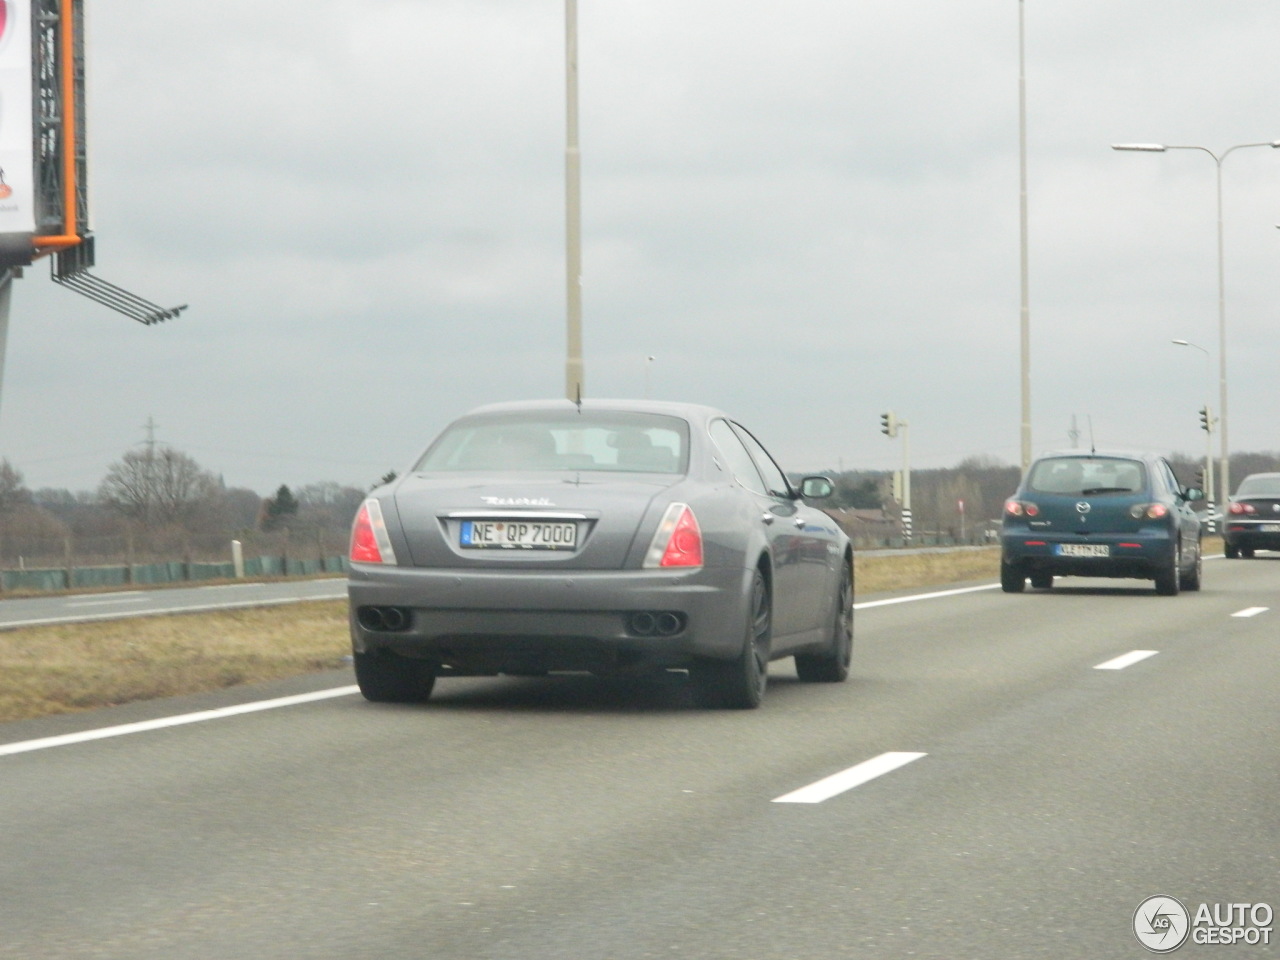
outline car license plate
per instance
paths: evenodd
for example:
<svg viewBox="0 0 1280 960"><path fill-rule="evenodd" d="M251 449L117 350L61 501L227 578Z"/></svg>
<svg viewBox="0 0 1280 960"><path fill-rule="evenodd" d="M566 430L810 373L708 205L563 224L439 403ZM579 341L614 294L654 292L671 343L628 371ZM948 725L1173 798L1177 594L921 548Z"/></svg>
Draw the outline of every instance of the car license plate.
<svg viewBox="0 0 1280 960"><path fill-rule="evenodd" d="M1061 556L1074 557L1105 558L1110 556L1110 546L1106 544L1080 544L1067 543L1056 545L1055 550L1056 554Z"/></svg>
<svg viewBox="0 0 1280 960"><path fill-rule="evenodd" d="M507 519L503 520L467 520L460 522L459 545L464 548L486 548L544 550L563 550L576 548L577 524L573 522L565 522Z"/></svg>
<svg viewBox="0 0 1280 960"><path fill-rule="evenodd" d="M1280 532L1280 524L1266 523L1268 524L1261 524L1259 528L1259 532L1272 533Z"/></svg>

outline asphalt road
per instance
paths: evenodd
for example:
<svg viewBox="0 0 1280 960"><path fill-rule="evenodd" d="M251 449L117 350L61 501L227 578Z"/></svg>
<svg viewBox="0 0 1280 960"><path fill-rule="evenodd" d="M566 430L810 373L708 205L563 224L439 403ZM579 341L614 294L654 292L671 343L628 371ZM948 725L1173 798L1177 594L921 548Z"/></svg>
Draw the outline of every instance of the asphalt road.
<svg viewBox="0 0 1280 960"><path fill-rule="evenodd" d="M346 597L346 578L323 578L151 589L0 599L0 630L39 625L92 621L242 607L271 605L321 599L340 599Z"/></svg>
<svg viewBox="0 0 1280 960"><path fill-rule="evenodd" d="M753 712L699 712L680 681L627 686L583 678L442 680L431 703L414 707L372 706L353 694L347 674L0 726L0 958L427 958L431 960L544 960L932 958L1134 958L1151 956L1133 934L1135 909L1158 894L1187 904L1280 903L1280 697L1280 558L1207 564L1204 591L1165 599L1135 581L1068 581L1069 587L1014 596L989 588L858 604L854 676L847 685L800 685L786 660L774 665L764 708ZM1280 946L1185 944L1176 956L1236 959L1280 954ZM856 766L843 783L814 786Z"/></svg>

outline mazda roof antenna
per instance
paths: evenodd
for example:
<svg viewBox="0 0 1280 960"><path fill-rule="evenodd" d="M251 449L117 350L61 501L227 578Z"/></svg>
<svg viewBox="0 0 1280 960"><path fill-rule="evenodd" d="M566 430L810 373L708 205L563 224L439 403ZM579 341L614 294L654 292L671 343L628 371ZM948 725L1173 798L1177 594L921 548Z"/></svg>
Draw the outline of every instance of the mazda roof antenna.
<svg viewBox="0 0 1280 960"><path fill-rule="evenodd" d="M1090 440L1090 456L1096 456L1096 444L1094 439L1094 435L1091 415L1087 415L1087 419L1088 423Z"/></svg>

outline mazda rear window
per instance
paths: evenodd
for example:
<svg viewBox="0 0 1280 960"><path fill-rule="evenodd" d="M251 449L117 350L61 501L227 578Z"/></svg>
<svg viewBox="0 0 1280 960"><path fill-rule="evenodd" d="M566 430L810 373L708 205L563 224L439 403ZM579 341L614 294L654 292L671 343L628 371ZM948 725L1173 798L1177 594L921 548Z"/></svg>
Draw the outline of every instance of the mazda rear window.
<svg viewBox="0 0 1280 960"><path fill-rule="evenodd" d="M1136 493L1147 488L1145 464L1137 460L1113 458L1062 457L1041 459L1033 467L1028 479L1027 489L1032 492L1070 496L1095 496L1111 494L1119 495Z"/></svg>

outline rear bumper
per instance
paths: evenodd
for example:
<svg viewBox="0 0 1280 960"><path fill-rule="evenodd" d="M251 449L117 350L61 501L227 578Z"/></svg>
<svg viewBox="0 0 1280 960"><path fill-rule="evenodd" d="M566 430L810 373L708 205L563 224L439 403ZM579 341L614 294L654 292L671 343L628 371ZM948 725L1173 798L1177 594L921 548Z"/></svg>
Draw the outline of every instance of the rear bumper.
<svg viewBox="0 0 1280 960"><path fill-rule="evenodd" d="M349 576L350 623L353 651L361 653L385 650L434 662L442 672L456 675L578 670L613 672L654 667L684 667L697 657L730 658L740 654L746 629L746 593L750 580L746 570L705 568L692 571L580 571L552 574L536 572L492 573L353 564ZM371 629L368 608L396 610L405 620L394 629ZM644 614L656 615L650 630Z"/></svg>
<svg viewBox="0 0 1280 960"><path fill-rule="evenodd" d="M1175 554L1173 539L1167 530L1147 530L1137 533L1111 534L1094 534L1087 537L1056 537L1033 533L1002 533L1002 560L1005 564L1016 567L1029 575L1037 573L1059 576L1153 579L1159 571L1168 568ZM1075 557L1061 555L1059 547L1068 544L1106 546L1109 555L1103 557Z"/></svg>
<svg viewBox="0 0 1280 960"><path fill-rule="evenodd" d="M1223 536L1226 545L1238 548L1280 550L1280 531L1262 531L1263 522L1245 522L1229 520L1224 525ZM1265 526L1280 526L1280 521L1268 521Z"/></svg>

